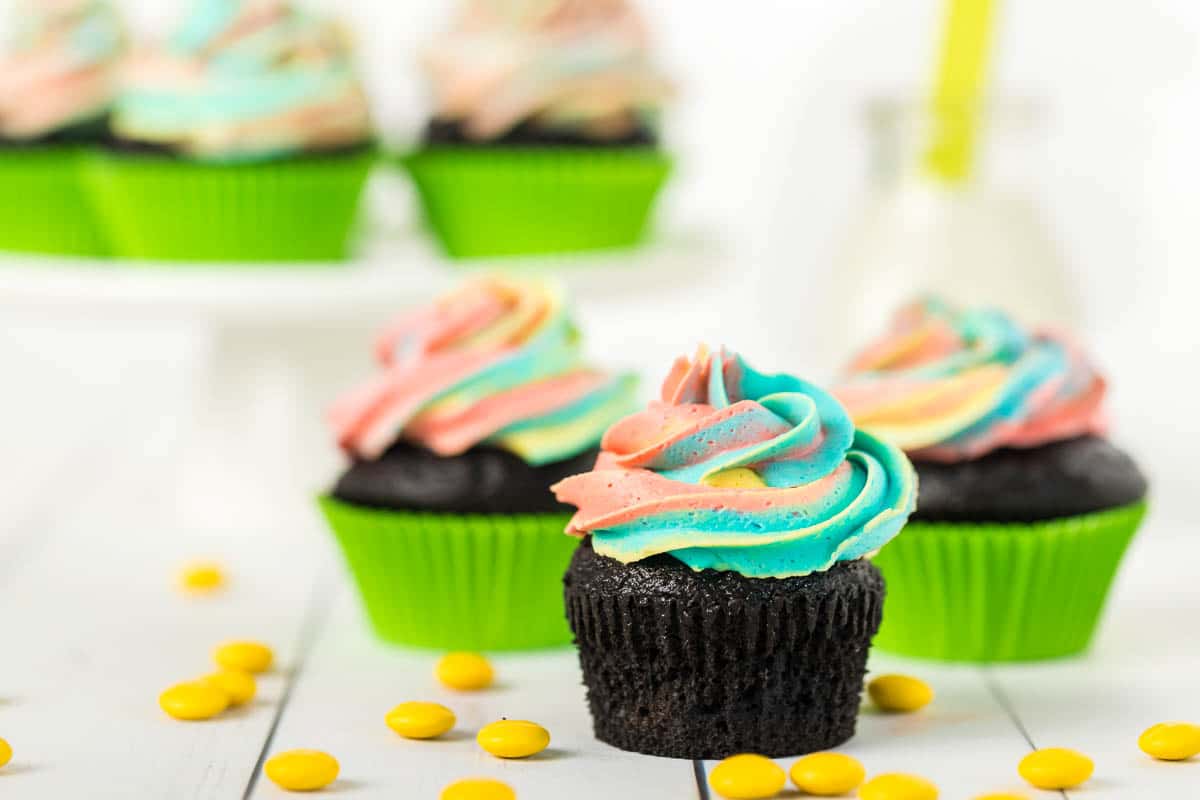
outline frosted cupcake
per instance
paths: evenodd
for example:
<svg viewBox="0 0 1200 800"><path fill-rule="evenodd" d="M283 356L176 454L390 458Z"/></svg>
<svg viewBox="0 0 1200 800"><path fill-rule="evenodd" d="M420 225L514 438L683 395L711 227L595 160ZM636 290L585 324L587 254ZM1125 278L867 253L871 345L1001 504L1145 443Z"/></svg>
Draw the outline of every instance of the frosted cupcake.
<svg viewBox="0 0 1200 800"><path fill-rule="evenodd" d="M596 737L616 747L654 755L696 759L751 752L780 757L835 747L854 734L869 645L880 621L885 584L868 558L899 534L913 508L916 484L911 465L899 450L855 429L844 409L825 391L795 376L762 374L735 355L701 348L693 359L678 359L664 383L660 400L608 429L594 470L568 478L554 487L557 498L578 508L567 532L584 537L565 579L568 615L576 637Z"/></svg>
<svg viewBox="0 0 1200 800"><path fill-rule="evenodd" d="M14 5L12 19L15 34L8 45L0 50L0 218L0 250L91 255L103 253L106 247L81 186L81 151L103 135L104 120L112 101L118 62L125 48L121 23L110 3L93 0L21 0Z"/></svg>
<svg viewBox="0 0 1200 800"><path fill-rule="evenodd" d="M422 147L405 161L416 182L428 219L449 253L459 257L583 250L631 245L643 238L655 198L669 171L669 160L658 150L656 123L659 109L672 90L650 57L649 37L642 20L628 0L466 0L451 28L428 47L424 60L432 91L434 112Z"/></svg>
<svg viewBox="0 0 1200 800"><path fill-rule="evenodd" d="M157 259L261 261L336 261L346 257L363 187L373 159L371 125L366 96L355 69L349 39L340 27L281 0L198 0L167 42L134 53L126 67L111 119L113 147L92 165L91 184L119 255Z"/></svg>
<svg viewBox="0 0 1200 800"><path fill-rule="evenodd" d="M579 335L555 286L496 276L476 279L384 329L375 346L380 374L338 400L330 416L338 441L352 462L321 506L341 545L377 635L390 642L443 649L522 649L566 644L570 640L559 583L576 544L562 534L570 515L548 490L552 483L591 466L604 429L632 408L633 378L597 370L584 362Z"/></svg>
<svg viewBox="0 0 1200 800"><path fill-rule="evenodd" d="M1082 350L1064 333L1026 330L1001 311L986 309L960 311L936 299L924 299L900 311L891 329L853 360L847 378L834 390L859 426L906 449L920 477L919 508L903 538L876 560L890 584L884 625L877 640L880 647L908 655L967 661L1032 660L1070 655L1084 650L1091 640L1118 564L1145 511L1146 480L1132 460L1106 439L1105 382Z"/></svg>

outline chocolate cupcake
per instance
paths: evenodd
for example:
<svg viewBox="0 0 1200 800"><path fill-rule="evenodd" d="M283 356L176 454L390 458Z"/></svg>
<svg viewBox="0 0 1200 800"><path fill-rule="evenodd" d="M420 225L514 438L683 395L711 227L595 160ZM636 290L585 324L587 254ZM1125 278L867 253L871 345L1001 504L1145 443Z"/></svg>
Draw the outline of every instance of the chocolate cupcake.
<svg viewBox="0 0 1200 800"><path fill-rule="evenodd" d="M103 255L108 247L84 191L82 173L85 152L103 136L105 119L113 99L117 69L126 47L123 27L111 3L96 0L20 0L14 4L12 19L16 31L8 47L0 50L0 220L0 250L78 255Z"/></svg>
<svg viewBox="0 0 1200 800"><path fill-rule="evenodd" d="M834 747L853 736L870 642L880 622L884 583L868 559L900 532L913 508L916 479L901 451L855 429L841 405L822 389L791 375L760 374L735 355L701 348L694 359L678 359L663 386L661 400L609 428L594 470L555 485L556 497L578 507L567 532L589 538L576 552L564 581L568 615L575 634L597 738L616 746L653 755L695 759L719 758L746 751L781 757Z"/></svg>
<svg viewBox="0 0 1200 800"><path fill-rule="evenodd" d="M363 188L374 158L373 135L366 94L356 70L349 35L335 22L307 13L285 0L197 0L168 41L138 49L126 64L111 118L111 146L90 163L89 184L119 256L178 261L336 261L346 258Z"/></svg>
<svg viewBox="0 0 1200 800"><path fill-rule="evenodd" d="M378 376L344 396L331 411L332 424L351 464L321 505L349 563L375 631L386 641L442 649L498 650L558 646L570 642L559 585L575 543L561 534L571 514L550 492L550 484L591 467L603 431L632 407L633 378L594 370L583 361L580 338L557 288L541 283L494 276L472 280L428 307L402 317L382 332L375 349L382 370Z"/></svg>
<svg viewBox="0 0 1200 800"><path fill-rule="evenodd" d="M466 0L451 27L425 50L424 59L435 106L421 146L404 161L416 184L429 222L447 251L456 257L574 251L633 245L643 237L656 195L667 177L670 162L658 149L657 115L672 89L653 64L645 25L629 0L542 0L532 3L513 3L500 0Z"/></svg>
<svg viewBox="0 0 1200 800"><path fill-rule="evenodd" d="M854 360L844 381L834 390L859 426L903 448L914 462L920 479L919 508L903 540L877 560L891 587L879 646L902 654L950 660L985 661L1032 660L1070 655L1084 650L1092 638L1110 585L1124 551L1144 515L1147 482L1132 459L1107 441L1103 403L1107 386L1080 348L1062 333L1026 330L1001 311L986 309L960 311L930 297L901 310L890 331Z"/></svg>

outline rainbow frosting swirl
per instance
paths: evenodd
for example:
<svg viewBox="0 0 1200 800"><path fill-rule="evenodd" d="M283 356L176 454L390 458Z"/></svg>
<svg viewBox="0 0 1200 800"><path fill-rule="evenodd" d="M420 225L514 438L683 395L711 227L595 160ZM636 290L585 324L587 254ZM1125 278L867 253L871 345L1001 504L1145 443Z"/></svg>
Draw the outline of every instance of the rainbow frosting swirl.
<svg viewBox="0 0 1200 800"><path fill-rule="evenodd" d="M371 139L371 125L366 95L355 70L348 36L337 24L302 12L283 0L199 0L178 30L164 45L136 53L127 65L112 117L112 129L122 139L162 146L185 155L210 159L256 159L351 147Z"/></svg>
<svg viewBox="0 0 1200 800"><path fill-rule="evenodd" d="M679 358L663 384L661 400L617 423L606 433L594 471L564 479L552 488L559 500L578 507L567 533L591 535L595 552L628 563L666 552L698 571L708 567L756 578L799 576L828 569L838 562L862 558L878 550L898 533L915 507L916 476L903 452L856 429L833 396L796 376L760 374L736 355L700 348L694 359Z"/></svg>
<svg viewBox="0 0 1200 800"><path fill-rule="evenodd" d="M484 141L499 137L525 121L544 128L570 129L600 140L618 138L644 123L671 93L670 83L655 69L649 57L648 34L641 18L627 0L466 0L454 26L427 50L424 60L432 84L436 117L460 121L468 138Z"/></svg>
<svg viewBox="0 0 1200 800"><path fill-rule="evenodd" d="M99 118L105 114L113 98L117 68L125 46L125 38L119 18L110 3L97 0L24 0L14 5L16 29L11 48L0 57L0 138L24 141L43 138L63 129Z"/></svg>
<svg viewBox="0 0 1200 800"><path fill-rule="evenodd" d="M329 415L341 446L357 458L375 459L402 437L443 456L455 456L481 443L507 449L534 467L572 457L598 444L606 428L632 408L635 380L629 375L613 375L590 368L583 361L579 333L566 312L561 290L545 283L496 276L472 280L423 309L400 318L382 332L375 351L383 373L339 399Z"/></svg>
<svg viewBox="0 0 1200 800"><path fill-rule="evenodd" d="M916 460L957 461L974 459L1000 447L1029 447L1087 434L1104 434L1106 422L1102 406L1107 385L1080 349L1064 334L1044 331L1028 333L1003 312L990 309L959 311L935 298L925 298L899 311L889 332L854 358L845 381L833 390L859 426L903 448Z"/></svg>

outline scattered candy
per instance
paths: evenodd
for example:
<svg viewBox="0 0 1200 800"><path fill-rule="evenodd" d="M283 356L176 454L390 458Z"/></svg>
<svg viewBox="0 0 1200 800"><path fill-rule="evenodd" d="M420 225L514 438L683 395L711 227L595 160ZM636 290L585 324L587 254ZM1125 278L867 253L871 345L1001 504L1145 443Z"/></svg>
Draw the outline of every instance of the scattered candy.
<svg viewBox="0 0 1200 800"><path fill-rule="evenodd" d="M718 763L712 770L709 776L709 784L716 793L728 800L756 800L775 797L783 788L786 782L785 771L773 761L761 755L753 754L741 754L729 757Z"/></svg>
<svg viewBox="0 0 1200 800"><path fill-rule="evenodd" d="M199 679L199 682L213 687L225 693L230 706L240 706L252 700L256 694L256 682L252 675L245 671L232 669L223 669Z"/></svg>
<svg viewBox="0 0 1200 800"><path fill-rule="evenodd" d="M462 691L480 690L491 685L494 679L493 669L487 659L477 653L455 652L446 655L440 659L435 668L435 674L439 681L448 687Z"/></svg>
<svg viewBox="0 0 1200 800"><path fill-rule="evenodd" d="M437 737L452 729L457 719L451 710L439 704L430 702L405 702L392 709L385 718L388 726L394 731L404 737L412 739L427 739Z"/></svg>
<svg viewBox="0 0 1200 800"><path fill-rule="evenodd" d="M931 702L934 696L932 688L919 678L896 674L889 674L880 676L870 681L867 687L869 695L876 707L885 712L911 712L919 709Z"/></svg>
<svg viewBox="0 0 1200 800"><path fill-rule="evenodd" d="M939 794L936 785L918 776L901 773L889 773L874 777L859 789L858 797L862 800L937 800Z"/></svg>
<svg viewBox="0 0 1200 800"><path fill-rule="evenodd" d="M485 725L477 734L477 741L484 750L498 757L511 759L528 757L544 750L550 744L550 734L545 728L533 722L522 720L502 720Z"/></svg>
<svg viewBox="0 0 1200 800"><path fill-rule="evenodd" d="M802 757L793 764L790 770L790 776L796 787L806 794L818 796L836 796L846 794L860 785L865 777L865 769L859 761L848 755L831 752L821 752Z"/></svg>
<svg viewBox="0 0 1200 800"><path fill-rule="evenodd" d="M12 749L8 742L2 738L0 738L0 768L3 768L11 760L13 753Z"/></svg>
<svg viewBox="0 0 1200 800"><path fill-rule="evenodd" d="M321 751L300 749L284 752L276 755L267 760L264 769L266 776L281 788L290 791L313 791L324 787L336 780L340 769L337 760L330 755Z"/></svg>
<svg viewBox="0 0 1200 800"><path fill-rule="evenodd" d="M1044 789L1067 789L1075 787L1087 781L1095 768L1091 759L1080 753L1066 748L1048 748L1033 752L1023 758L1018 767L1019 774L1033 786Z"/></svg>
<svg viewBox="0 0 1200 800"><path fill-rule="evenodd" d="M439 800L516 800L516 794L508 785L497 780L482 778L474 778L457 781L445 787L440 795Z"/></svg>
<svg viewBox="0 0 1200 800"><path fill-rule="evenodd" d="M195 594L202 594L211 593L223 587L225 580L225 576L221 566L213 562L195 562L184 567L179 576L180 586L187 592Z"/></svg>
<svg viewBox="0 0 1200 800"><path fill-rule="evenodd" d="M1200 753L1200 725L1178 722L1156 724L1142 733L1138 740L1138 745L1142 751L1156 759L1168 761L1186 760Z"/></svg>
<svg viewBox="0 0 1200 800"><path fill-rule="evenodd" d="M229 706L229 698L223 690L201 682L189 682L175 685L164 691L159 697L159 705L167 714L176 719L192 721L209 719L223 712Z"/></svg>
<svg viewBox="0 0 1200 800"><path fill-rule="evenodd" d="M231 641L218 646L214 653L214 659L219 666L226 669L239 670L255 674L265 672L271 667L273 660L272 650L267 646L258 642L246 641Z"/></svg>

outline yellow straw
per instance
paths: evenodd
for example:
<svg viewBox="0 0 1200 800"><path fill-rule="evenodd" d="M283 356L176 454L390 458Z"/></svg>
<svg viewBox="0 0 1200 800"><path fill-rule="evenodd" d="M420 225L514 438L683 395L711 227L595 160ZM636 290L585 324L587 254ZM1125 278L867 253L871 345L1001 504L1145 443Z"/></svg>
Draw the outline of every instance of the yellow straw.
<svg viewBox="0 0 1200 800"><path fill-rule="evenodd" d="M931 105L933 124L932 139L923 159L926 173L949 183L962 182L969 176L977 130L993 19L994 0L947 0L946 26Z"/></svg>

